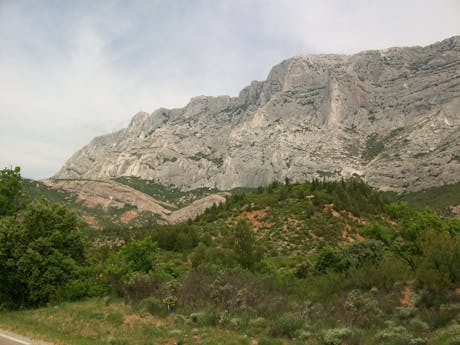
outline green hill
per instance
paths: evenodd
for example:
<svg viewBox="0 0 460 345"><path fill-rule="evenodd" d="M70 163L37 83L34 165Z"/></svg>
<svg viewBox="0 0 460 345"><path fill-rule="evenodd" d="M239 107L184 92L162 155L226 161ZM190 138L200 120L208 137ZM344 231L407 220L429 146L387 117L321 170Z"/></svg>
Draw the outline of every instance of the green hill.
<svg viewBox="0 0 460 345"><path fill-rule="evenodd" d="M404 203L392 203L388 196L373 189L358 179L345 181L292 184L274 183L266 187L231 195L226 203L209 209L195 220L175 225L156 225L115 232L106 230L87 232L88 244L86 261L78 277L50 301L55 307L0 313L0 325L72 344L141 344L150 343L171 344L453 344L458 334L460 261L460 219L442 218L429 210L416 210ZM151 193L167 193L154 187Z"/></svg>

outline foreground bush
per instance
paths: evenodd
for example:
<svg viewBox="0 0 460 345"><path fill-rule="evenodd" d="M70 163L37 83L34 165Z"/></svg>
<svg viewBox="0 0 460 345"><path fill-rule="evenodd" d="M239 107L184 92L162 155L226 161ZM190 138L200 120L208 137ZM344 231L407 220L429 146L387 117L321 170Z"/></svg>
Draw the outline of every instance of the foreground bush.
<svg viewBox="0 0 460 345"><path fill-rule="evenodd" d="M49 204L44 201L31 203L13 217L5 217L0 220L0 274L2 281L0 288L0 300L6 305L11 307L26 306L39 306L54 300L61 300L66 294L66 290L71 282L79 277L79 267L83 264L85 244L79 231L79 222L76 214L62 205L56 204Z"/></svg>

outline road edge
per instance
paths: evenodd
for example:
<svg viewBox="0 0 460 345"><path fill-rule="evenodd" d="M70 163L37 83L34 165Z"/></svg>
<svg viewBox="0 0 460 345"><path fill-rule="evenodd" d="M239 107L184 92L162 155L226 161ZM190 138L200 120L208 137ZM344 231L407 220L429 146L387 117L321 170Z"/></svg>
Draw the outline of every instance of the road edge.
<svg viewBox="0 0 460 345"><path fill-rule="evenodd" d="M0 328L0 337L3 337L7 339L15 342L22 345L54 345L51 343L39 340L34 340L28 337L18 334L6 329L2 328Z"/></svg>

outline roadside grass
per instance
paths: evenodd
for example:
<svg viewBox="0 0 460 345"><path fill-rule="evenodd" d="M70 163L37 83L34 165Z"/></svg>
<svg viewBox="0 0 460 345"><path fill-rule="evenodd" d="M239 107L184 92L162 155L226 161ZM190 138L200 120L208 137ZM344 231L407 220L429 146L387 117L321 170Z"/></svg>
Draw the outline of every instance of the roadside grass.
<svg viewBox="0 0 460 345"><path fill-rule="evenodd" d="M182 315L171 313L165 319L150 314L144 310L135 310L121 300L115 300L109 303L107 298L95 298L78 302L66 302L58 305L41 308L8 312L0 312L0 328L14 332L31 338L48 342L58 345L96 345L100 344L123 345L136 345L159 344L164 345L187 344L232 345L257 344L257 335L250 330L230 330L214 326L195 324ZM279 344L298 344L291 340L283 339ZM261 339L267 338L266 334L261 334Z"/></svg>

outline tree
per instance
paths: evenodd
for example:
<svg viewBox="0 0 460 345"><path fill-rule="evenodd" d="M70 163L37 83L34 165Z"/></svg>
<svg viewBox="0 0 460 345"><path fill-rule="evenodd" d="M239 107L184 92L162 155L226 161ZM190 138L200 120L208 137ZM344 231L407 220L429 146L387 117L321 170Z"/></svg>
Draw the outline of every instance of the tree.
<svg viewBox="0 0 460 345"><path fill-rule="evenodd" d="M18 211L21 205L22 187L23 185L19 167L15 167L14 169L5 168L2 170L0 170L0 217L4 216L11 215Z"/></svg>
<svg viewBox="0 0 460 345"><path fill-rule="evenodd" d="M440 218L429 209L422 211L418 211L411 208L404 202L400 203L392 203L387 206L387 211L389 215L399 223L400 227L397 238L393 242L390 247L393 252L409 265L410 268L415 272L420 261L423 253L420 240L427 232L432 231L438 233L454 231L455 223L450 223Z"/></svg>
<svg viewBox="0 0 460 345"><path fill-rule="evenodd" d="M157 251L157 243L150 237L148 236L140 240L132 240L126 244L117 252L110 256L106 264L106 272L112 285L116 290L119 289L120 284L129 280L133 275L142 274L147 274L153 272Z"/></svg>
<svg viewBox="0 0 460 345"><path fill-rule="evenodd" d="M61 204L50 204L45 201L29 203L24 209L12 216L3 217L0 221L0 274L3 280L0 286L0 300L10 307L42 305L59 298L68 284L77 277L79 266L84 262L84 252L85 244L79 230L79 221L77 215Z"/></svg>
<svg viewBox="0 0 460 345"><path fill-rule="evenodd" d="M435 297L445 296L445 291L451 288L455 288L460 280L460 235L455 235L445 231L440 233L433 231L429 231L420 236L419 241L422 254L416 273L417 280L420 285L431 293Z"/></svg>
<svg viewBox="0 0 460 345"><path fill-rule="evenodd" d="M252 228L248 221L244 219L239 221L234 227L231 232L230 239L233 251L236 253L240 265L244 268L252 269L257 262L261 260L262 256L262 253L260 249L257 245L253 229Z"/></svg>

